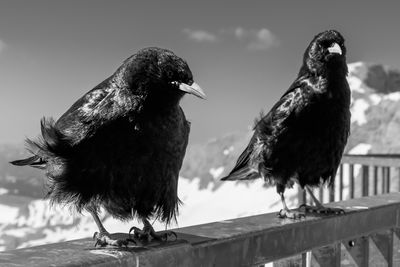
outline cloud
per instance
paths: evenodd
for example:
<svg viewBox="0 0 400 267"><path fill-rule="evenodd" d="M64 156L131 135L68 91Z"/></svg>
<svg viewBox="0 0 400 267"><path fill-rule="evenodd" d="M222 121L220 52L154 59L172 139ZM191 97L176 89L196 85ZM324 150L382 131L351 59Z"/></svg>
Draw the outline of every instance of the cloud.
<svg viewBox="0 0 400 267"><path fill-rule="evenodd" d="M272 33L269 29L265 28L255 29L248 29L241 27L237 27L235 28L223 28L215 33L203 30L192 30L187 28L183 30L189 39L198 42L206 42L213 43L219 41L232 41L232 39L243 43L248 50L255 51L262 50L266 50L274 46L278 46L280 42L276 35Z"/></svg>
<svg viewBox="0 0 400 267"><path fill-rule="evenodd" d="M247 49L252 50L266 50L271 47L279 45L279 40L271 31L266 28L256 29L247 29L240 27L236 27L238 28L223 31L223 32L233 34L236 39L246 43Z"/></svg>
<svg viewBox="0 0 400 267"><path fill-rule="evenodd" d="M217 36L212 33L209 32L204 30L194 30L186 28L183 31L187 36L189 39L198 42L205 42L212 43L217 41L218 40Z"/></svg>
<svg viewBox="0 0 400 267"><path fill-rule="evenodd" d="M240 27L236 27L238 28L234 29L234 34L236 38L240 39L244 38L244 37L246 34L246 30Z"/></svg>
<svg viewBox="0 0 400 267"><path fill-rule="evenodd" d="M278 46L280 42L279 41L277 37L269 30L265 28L261 28L263 29L255 30L251 30L250 33L251 37L251 41L248 43L247 48L250 50L264 50L269 49L269 48L274 46Z"/></svg>
<svg viewBox="0 0 400 267"><path fill-rule="evenodd" d="M6 43L5 45L4 41L0 40L0 54L6 47Z"/></svg>

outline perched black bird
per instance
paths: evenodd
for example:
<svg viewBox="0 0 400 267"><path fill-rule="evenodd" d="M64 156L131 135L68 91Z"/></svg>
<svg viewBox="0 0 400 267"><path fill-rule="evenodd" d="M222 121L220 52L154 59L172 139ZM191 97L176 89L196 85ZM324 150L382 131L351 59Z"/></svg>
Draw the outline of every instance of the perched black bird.
<svg viewBox="0 0 400 267"><path fill-rule="evenodd" d="M91 213L99 229L99 233L95 232L96 245L127 245L127 240L113 240L102 224L98 216L99 208L102 207L113 216L122 220L140 218L144 224L143 230L133 227L136 236L144 238L165 238L155 233L148 219L153 216L167 223L176 218L179 201L177 194L178 174L181 167L188 141L190 125L178 103L186 92L205 99L204 91L193 81L192 73L185 61L166 49L156 48L145 48L125 60L115 73L88 92L76 102L55 122L51 119L41 119L41 136L37 141L27 140L28 150L34 155L30 158L10 162L15 165L28 165L44 169L48 178L48 191L47 196L52 202L70 204L79 211L86 210Z"/></svg>
<svg viewBox="0 0 400 267"><path fill-rule="evenodd" d="M284 197L285 187L291 187L296 180L302 188L306 188L315 202L317 207L307 207L307 210L321 212L339 212L339 210L325 208L313 195L309 186L319 186L322 182L332 185L349 135L350 125L350 90L347 81L346 49L344 45L344 39L340 33L334 30L329 30L316 35L309 45L304 54L303 63L296 79L282 97L272 108L269 113L257 122L254 128L254 133L247 147L240 156L235 166L229 175L221 180L239 180L254 179L260 177L275 185L282 201L283 209L279 212L280 217L297 218L305 214L299 211L292 211L287 208Z"/></svg>

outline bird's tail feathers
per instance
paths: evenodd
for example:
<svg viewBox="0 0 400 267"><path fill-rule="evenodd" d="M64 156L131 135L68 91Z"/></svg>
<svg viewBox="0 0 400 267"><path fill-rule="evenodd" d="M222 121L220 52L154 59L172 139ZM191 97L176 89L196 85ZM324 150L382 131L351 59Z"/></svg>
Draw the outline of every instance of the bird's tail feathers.
<svg viewBox="0 0 400 267"><path fill-rule="evenodd" d="M55 126L55 122L53 118L42 118L41 123L41 137L39 137L38 141L34 142L30 140L27 140L27 144L33 154L39 153L43 153L47 156L59 156L64 153L68 150L68 142L66 142L66 138ZM31 150L35 148L37 150Z"/></svg>
<svg viewBox="0 0 400 267"><path fill-rule="evenodd" d="M34 156L19 160L11 161L10 163L17 166L23 166L28 165L36 168L43 169L46 162L38 156L36 155L34 155Z"/></svg>
<svg viewBox="0 0 400 267"><path fill-rule="evenodd" d="M260 175L258 171L253 168L250 167L250 155L252 150L249 143L249 145L243 152L239 157L237 162L235 166L228 176L224 177L221 179L222 181L233 180L248 180L253 179L260 178Z"/></svg>
<svg viewBox="0 0 400 267"><path fill-rule="evenodd" d="M233 171L227 176L222 178L221 180L224 181L243 180L247 180L256 179L261 177L259 173L253 169L252 169L247 166L245 166L241 168Z"/></svg>
<svg viewBox="0 0 400 267"><path fill-rule="evenodd" d="M48 158L62 156L66 151L66 142L63 142L64 137L62 133L55 127L55 121L51 118L42 118L41 123L41 136L36 140L26 139L26 148L33 156L23 159L10 162L12 164L17 166L21 166L28 165L37 168L44 169Z"/></svg>

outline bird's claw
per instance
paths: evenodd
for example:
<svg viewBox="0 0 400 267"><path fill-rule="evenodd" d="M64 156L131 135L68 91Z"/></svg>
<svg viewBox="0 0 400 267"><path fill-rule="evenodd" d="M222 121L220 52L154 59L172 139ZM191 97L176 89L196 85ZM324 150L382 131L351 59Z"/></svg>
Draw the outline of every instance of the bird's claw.
<svg viewBox="0 0 400 267"><path fill-rule="evenodd" d="M139 239L143 239L143 235L144 236L146 235L144 231L144 230L141 229L137 227L134 226L130 228L128 235L129 235L129 239L132 239L133 241L134 238ZM133 238L131 238L131 233L133 230Z"/></svg>
<svg viewBox="0 0 400 267"><path fill-rule="evenodd" d="M280 218L287 218L296 220L297 219L305 218L305 213L299 210L298 211L294 210L285 209L281 209L279 213L276 215Z"/></svg>
<svg viewBox="0 0 400 267"><path fill-rule="evenodd" d="M135 244L136 245L137 245L136 241L132 238L127 238L126 240L128 243L131 242Z"/></svg>
<svg viewBox="0 0 400 267"><path fill-rule="evenodd" d="M129 233L129 238L131 238L131 233L133 230L133 238L140 239L140 240L149 241L152 237L155 241L156 240L164 242L168 241L168 237L170 236L174 236L175 240L173 241L177 240L177 235L175 232L171 231L167 231L161 234L157 234L152 227L146 226L142 229L134 226L130 228Z"/></svg>
<svg viewBox="0 0 400 267"><path fill-rule="evenodd" d="M172 231L167 231L162 234L160 234L152 233L151 235L154 239L165 242L168 241L168 237L170 236L174 236L175 237L174 241L178 240L176 239L178 238L176 233Z"/></svg>
<svg viewBox="0 0 400 267"><path fill-rule="evenodd" d="M167 236L169 236L173 235L175 238L175 242L178 238L177 234L173 231L169 231L169 233L167 233Z"/></svg>
<svg viewBox="0 0 400 267"><path fill-rule="evenodd" d="M303 204L299 206L299 210L304 210L304 212L316 213L321 214L333 214L338 215L345 214L345 212L343 209L339 208L333 208L321 206L322 207L317 207L311 206L304 204Z"/></svg>
<svg viewBox="0 0 400 267"><path fill-rule="evenodd" d="M107 245L107 244L102 238L101 240L100 234L99 232L95 232L92 239L96 241L94 247L98 247L96 246L100 245L98 246L103 247Z"/></svg>
<svg viewBox="0 0 400 267"><path fill-rule="evenodd" d="M112 239L108 233L103 233L103 234L96 232L95 232L93 236L93 239L96 240L94 247L100 246L101 247L105 247L108 245L119 247L123 247L123 246L127 248L130 242L134 243L136 246L136 242L135 240L130 238L126 239Z"/></svg>

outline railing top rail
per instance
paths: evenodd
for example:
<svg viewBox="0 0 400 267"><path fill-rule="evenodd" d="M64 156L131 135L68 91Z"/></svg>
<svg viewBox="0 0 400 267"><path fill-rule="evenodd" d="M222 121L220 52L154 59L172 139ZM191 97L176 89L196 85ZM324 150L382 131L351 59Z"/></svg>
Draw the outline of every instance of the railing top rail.
<svg viewBox="0 0 400 267"><path fill-rule="evenodd" d="M373 166L379 166L396 167L400 167L400 154L373 154L353 155L347 154L342 156L342 163L353 164L357 164Z"/></svg>
<svg viewBox="0 0 400 267"><path fill-rule="evenodd" d="M369 157L386 158L399 158L400 160L400 154L346 154L343 156L350 157Z"/></svg>
<svg viewBox="0 0 400 267"><path fill-rule="evenodd" d="M365 235L381 229L400 228L400 192L384 195L355 199L328 204L329 206L340 207L346 210L346 214L334 216L309 216L304 219L295 221L278 219L275 213L265 214L175 229L178 236L178 240L161 244L157 243L151 243L143 247L131 247L118 249L106 248L93 248L93 242L90 238L17 250L7 251L0 254L0 266L107 266L113 265L126 266L250 266L276 260L307 251L311 249Z"/></svg>

